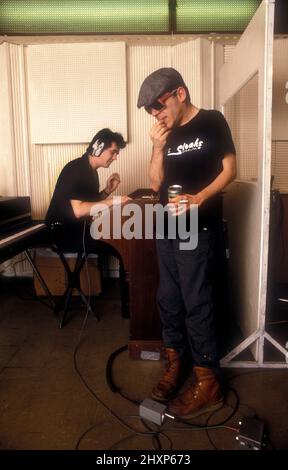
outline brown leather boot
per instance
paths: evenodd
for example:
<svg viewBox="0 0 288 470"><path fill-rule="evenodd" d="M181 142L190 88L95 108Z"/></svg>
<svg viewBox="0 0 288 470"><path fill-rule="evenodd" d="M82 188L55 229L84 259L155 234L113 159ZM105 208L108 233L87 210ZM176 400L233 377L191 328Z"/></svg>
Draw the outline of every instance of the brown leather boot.
<svg viewBox="0 0 288 470"><path fill-rule="evenodd" d="M184 375L183 370L184 368L180 359L178 353L175 349L170 348L166 348L165 352L167 360L167 367L166 371L163 376L160 380L158 384L153 388L151 395L153 398L159 401L166 401L172 398L176 393L179 389L183 382L183 377Z"/></svg>
<svg viewBox="0 0 288 470"><path fill-rule="evenodd" d="M220 385L214 373L211 369L203 367L195 366L193 372L195 380L189 388L169 403L168 409L171 414L185 418L191 418L207 412L213 411L219 409L224 404L224 399L220 389Z"/></svg>

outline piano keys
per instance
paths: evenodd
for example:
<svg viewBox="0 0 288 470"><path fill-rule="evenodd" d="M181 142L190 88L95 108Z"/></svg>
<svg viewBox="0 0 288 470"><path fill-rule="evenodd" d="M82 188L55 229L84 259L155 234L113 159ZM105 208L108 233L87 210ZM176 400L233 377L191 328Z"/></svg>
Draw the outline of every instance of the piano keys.
<svg viewBox="0 0 288 470"><path fill-rule="evenodd" d="M35 247L38 243L45 243L46 239L47 231L46 225L40 221L33 221L31 214L31 206L29 197L0 197L0 264L23 252L42 286L45 291L52 306L56 305L47 286L36 266L28 249Z"/></svg>
<svg viewBox="0 0 288 470"><path fill-rule="evenodd" d="M14 229L10 231L6 231L5 235L1 235L0 242L0 262L3 262L11 258L24 251L28 248L33 246L35 243L40 242L40 238L46 231L46 227L44 223L35 222L31 222L26 228L18 229Z"/></svg>
<svg viewBox="0 0 288 470"><path fill-rule="evenodd" d="M33 246L36 242L42 240L46 231L46 225L41 221L32 221L30 197L24 197L0 197L0 262L3 262L24 251L28 248Z"/></svg>

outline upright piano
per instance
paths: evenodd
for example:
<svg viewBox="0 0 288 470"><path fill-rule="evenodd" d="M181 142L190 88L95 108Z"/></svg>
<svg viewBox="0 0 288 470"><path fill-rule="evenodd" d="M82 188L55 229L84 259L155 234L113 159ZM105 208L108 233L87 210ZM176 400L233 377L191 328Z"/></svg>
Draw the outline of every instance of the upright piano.
<svg viewBox="0 0 288 470"><path fill-rule="evenodd" d="M122 302L127 302L130 316L130 336L128 345L129 351L130 358L140 358L157 357L162 350L161 329L161 325L156 302L156 295L159 277L155 243L155 239L137 239L133 238L129 240L122 237L114 240L112 236L106 237L104 236L100 239L114 248L122 259L124 271L124 281L128 287L123 291L128 293L126 300L122 298ZM144 216L146 204L155 204L157 201L152 191L147 189L143 190L140 189L129 195L133 200L133 204L137 204L140 208L142 213L142 226L144 231ZM111 235L113 232L113 217L111 212L110 219ZM121 216L121 227L129 217ZM92 222L90 234L94 239L93 226Z"/></svg>
<svg viewBox="0 0 288 470"><path fill-rule="evenodd" d="M161 333L161 325L156 303L156 295L158 284L158 270L155 243L155 239L136 239L126 240L125 238L115 239L107 237L100 239L114 248L121 258L124 271L124 282L127 286L122 290L127 294L121 301L127 303L130 319L129 353L131 358L146 358L155 353L161 353L162 348ZM46 241L46 225L40 221L33 221L31 216L30 197L18 197L16 198L0 198L0 263L24 251L24 253L54 308L55 303L45 282L34 263L29 250L34 247ZM130 195L133 199L133 203L137 204L141 209L143 217L146 204L155 203L155 199L150 190L138 190ZM122 221L124 224L125 216Z"/></svg>
<svg viewBox="0 0 288 470"><path fill-rule="evenodd" d="M53 307L55 303L47 286L36 266L29 250L37 245L45 242L47 234L46 225L41 221L32 221L30 197L0 197L0 263L1 263L23 252L25 255L35 274L38 278L50 301Z"/></svg>

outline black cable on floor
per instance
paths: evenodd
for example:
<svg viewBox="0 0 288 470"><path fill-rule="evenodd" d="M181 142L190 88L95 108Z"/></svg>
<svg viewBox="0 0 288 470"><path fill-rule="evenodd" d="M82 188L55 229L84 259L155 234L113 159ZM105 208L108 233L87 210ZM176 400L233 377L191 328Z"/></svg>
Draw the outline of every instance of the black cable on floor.
<svg viewBox="0 0 288 470"><path fill-rule="evenodd" d="M235 389L229 386L226 386L227 389L233 392L235 397L236 397L236 401L231 413L227 418L220 423L221 426L225 424L227 422L235 415L239 408L239 404L240 402L239 397ZM219 450L212 440L212 439L209 433L209 428L205 430L206 432L207 437L210 443L215 450ZM207 419L206 424L207 426L210 420L219 410L214 411L216 412L211 413L209 417Z"/></svg>
<svg viewBox="0 0 288 470"><path fill-rule="evenodd" d="M113 366L115 358L120 354L128 349L128 345L126 345L121 347L112 353L111 354L108 359L106 366L106 378L107 384L110 389L113 393L119 393L121 397L132 403L136 405L140 405L141 402L137 400L131 398L124 394L121 390L115 383L113 377Z"/></svg>
<svg viewBox="0 0 288 470"><path fill-rule="evenodd" d="M142 432L136 430L130 426L108 406L106 404L94 391L84 378L81 373L78 367L77 360L77 353L79 349L80 345L80 341L79 341L75 348L73 356L74 364L74 368L77 374L85 387L90 393L97 401L103 407L121 424L125 427L131 431L131 430L137 435L146 437L151 436L155 436L159 432ZM93 425L84 432L80 437L77 442L78 450L81 441L85 435L93 429L97 425Z"/></svg>
<svg viewBox="0 0 288 470"><path fill-rule="evenodd" d="M84 431L78 439L78 440L75 446L74 450L79 450L79 446L82 440L89 432L95 428L96 428L97 424L95 424L93 425Z"/></svg>
<svg viewBox="0 0 288 470"><path fill-rule="evenodd" d="M86 221L85 221L83 226L82 243L84 255L85 256L86 272L88 279L89 290L89 294L87 308L85 317L81 328L79 337L74 352L73 357L74 369L82 382L86 388L99 403L121 424L128 429L133 431L135 435L146 436L144 437L150 436L155 437L153 436L159 432L141 432L134 429L130 426L122 419L109 407L100 398L94 391L87 382L82 375L78 367L77 360L77 353L81 344L82 335L86 324L89 312L88 306L90 305L90 283L88 267L87 262L87 257L85 241ZM111 370L111 381L107 372L107 366L106 369L106 377L112 387L116 390L118 390L115 386L113 387L112 372L112 367L114 358L118 353L122 352L128 348L127 345L112 353L108 360L109 368L108 370ZM82 433L75 446L75 450L78 450L80 444L82 440L97 424L95 424ZM112 359L109 361L110 357Z"/></svg>
<svg viewBox="0 0 288 470"><path fill-rule="evenodd" d="M113 364L116 357L120 354L128 349L127 345L121 347L115 351L109 356L106 367L106 377L107 383L110 389L114 393L118 393L125 399L136 405L140 405L141 401L139 401L132 399L123 393L119 387L115 383L113 377ZM231 414L223 421L212 426L192 424L184 419L179 418L175 418L175 420L183 423L189 425L187 426L194 427L200 429L215 429L218 427L224 427L223 425L232 418L237 411L239 406L239 398L237 392L230 386L226 387L233 392L236 397L236 403L233 409Z"/></svg>
<svg viewBox="0 0 288 470"><path fill-rule="evenodd" d="M113 444L108 450L115 450L115 447L116 449L118 445L123 443L124 442L128 441L128 440L133 438L134 436L135 438L135 434L133 431L133 433L125 437L114 443Z"/></svg>
<svg viewBox="0 0 288 470"><path fill-rule="evenodd" d="M171 450L173 449L173 445L172 441L169 437L168 435L163 432L162 427L154 423L149 422L150 426L153 424L155 426L157 434L156 435L152 437L152 441L154 449L158 451L167 450ZM169 449L164 449L162 445L160 437L162 436L168 441L169 445ZM142 423L149 431L153 431L153 428L149 427L147 421L141 418Z"/></svg>
<svg viewBox="0 0 288 470"><path fill-rule="evenodd" d="M232 411L227 418L221 422L214 425L207 425L208 421L207 421L206 425L202 425L192 424L184 419L178 418L176 416L175 420L184 424L191 430L206 430L209 441L212 446L216 448L209 435L207 431L214 429L228 429L237 433L238 429L229 426L225 426L225 423L229 421L233 417L237 410L239 406L239 398L237 392L231 387L227 387L232 391L236 397L236 403ZM141 402L137 400L131 398L124 394L121 390L115 383L113 377L113 367L114 361L118 355L122 353L128 349L128 345L126 345L119 348L115 351L111 353L108 359L106 366L106 378L107 384L110 389L113 393L119 393L121 397L134 404L138 406ZM164 435L169 441L172 449L172 442L169 437L164 434L160 430L153 433L152 441L155 449L155 442L158 447L161 446L161 442L159 440L159 434ZM208 419L209 420L215 413L212 413ZM126 427L129 426L125 423ZM94 392L92 392L94 396Z"/></svg>
<svg viewBox="0 0 288 470"><path fill-rule="evenodd" d="M209 420L225 406L225 404L220 408L209 415L205 425L196 424L189 421L176 416L175 418L174 416L175 422L184 423L185 427L166 428L165 431L169 430L196 431L205 431L208 439L211 445L215 450L220 450L215 446L208 432L214 429L226 429L233 432L239 432L239 429L234 427L225 425L235 414L239 407L239 399L238 395L236 391L230 387L228 387L234 394L236 401L231 413L225 419L220 422L213 425L208 425Z"/></svg>

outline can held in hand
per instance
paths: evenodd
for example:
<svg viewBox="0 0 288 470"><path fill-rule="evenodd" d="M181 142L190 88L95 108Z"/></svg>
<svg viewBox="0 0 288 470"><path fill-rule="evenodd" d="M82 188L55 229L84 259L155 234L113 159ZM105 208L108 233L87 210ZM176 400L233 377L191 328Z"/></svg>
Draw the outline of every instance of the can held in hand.
<svg viewBox="0 0 288 470"><path fill-rule="evenodd" d="M168 187L168 200L169 200L176 197L177 196L182 194L183 190L181 185L172 185Z"/></svg>

